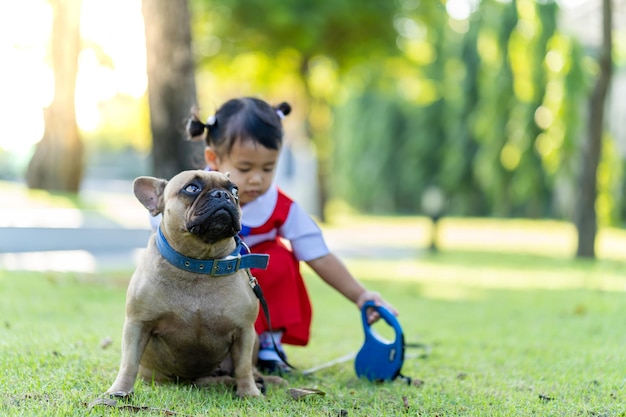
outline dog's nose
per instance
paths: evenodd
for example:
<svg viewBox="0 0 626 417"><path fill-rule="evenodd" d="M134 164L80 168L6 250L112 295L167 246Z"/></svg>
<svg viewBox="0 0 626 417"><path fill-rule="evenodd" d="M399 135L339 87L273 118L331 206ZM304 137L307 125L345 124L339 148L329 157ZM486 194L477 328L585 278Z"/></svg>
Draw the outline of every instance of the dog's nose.
<svg viewBox="0 0 626 417"><path fill-rule="evenodd" d="M212 190L209 194L212 198L223 199L229 200L229 196L227 192L223 190L215 189L216 190Z"/></svg>

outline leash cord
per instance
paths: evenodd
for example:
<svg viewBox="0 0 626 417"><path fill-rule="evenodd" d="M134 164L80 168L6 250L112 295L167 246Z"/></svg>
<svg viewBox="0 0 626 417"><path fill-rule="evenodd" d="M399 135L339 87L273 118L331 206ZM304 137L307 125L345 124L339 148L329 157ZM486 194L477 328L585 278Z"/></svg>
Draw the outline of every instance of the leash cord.
<svg viewBox="0 0 626 417"><path fill-rule="evenodd" d="M431 353L432 349L430 345L423 343L405 343L403 348L407 348L420 349L424 352L416 356L419 358L427 358Z"/></svg>
<svg viewBox="0 0 626 417"><path fill-rule="evenodd" d="M403 340L403 360L404 358L404 348L412 348L423 349L424 352L417 357L424 358L428 357L431 351L431 346L423 343L405 343ZM404 375L399 370L395 378L399 378L408 385L412 385L413 381L411 377Z"/></svg>
<svg viewBox="0 0 626 417"><path fill-rule="evenodd" d="M269 312L269 308L266 301L261 288L257 280L251 273L249 269L246 269L247 273L249 277L249 283L254 293L259 300L266 318L270 333L273 345L274 350L282 361L289 367L295 370L297 369L287 361L285 354L278 349L276 343L274 339L270 316Z"/></svg>

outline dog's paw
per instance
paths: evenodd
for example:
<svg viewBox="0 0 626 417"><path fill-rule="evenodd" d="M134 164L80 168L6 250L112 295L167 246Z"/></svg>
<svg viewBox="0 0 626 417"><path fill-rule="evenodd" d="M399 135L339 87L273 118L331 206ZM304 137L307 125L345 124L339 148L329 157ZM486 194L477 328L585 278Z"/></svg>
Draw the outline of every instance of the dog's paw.
<svg viewBox="0 0 626 417"><path fill-rule="evenodd" d="M245 384L238 384L237 387L236 393L239 398L243 398L258 397L262 394L261 393L259 389L256 384L257 383L255 383L251 385Z"/></svg>
<svg viewBox="0 0 626 417"><path fill-rule="evenodd" d="M263 375L262 378L265 382L272 385L281 386L287 386L289 385L288 381L284 379L279 376L271 375Z"/></svg>
<svg viewBox="0 0 626 417"><path fill-rule="evenodd" d="M106 395L113 399L126 399L132 396L133 392L132 390L127 391L123 390L110 390L105 393L105 395Z"/></svg>

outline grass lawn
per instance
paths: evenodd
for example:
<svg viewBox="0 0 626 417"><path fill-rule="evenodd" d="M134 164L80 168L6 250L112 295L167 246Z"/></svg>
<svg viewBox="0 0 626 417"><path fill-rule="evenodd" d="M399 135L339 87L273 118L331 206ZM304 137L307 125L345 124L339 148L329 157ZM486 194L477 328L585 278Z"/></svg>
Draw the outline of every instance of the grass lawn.
<svg viewBox="0 0 626 417"><path fill-rule="evenodd" d="M433 348L427 358L412 357L417 351L408 350L403 373L424 382L421 386L409 386L399 381L379 384L356 379L351 361L322 370L310 376L289 376L290 388L315 388L326 393L295 400L285 387L270 387L264 399L237 400L230 389L219 387L199 389L181 385L152 386L138 381L129 407L87 407L114 381L120 358L120 337L123 320L125 288L130 272L95 274L0 272L0 416L114 416L118 415L297 416L375 416L390 415L449 416L626 416L626 333L624 329L626 305L626 264L608 260L592 263L529 255L477 253L448 251L407 260L351 261L348 266L371 288L381 291L401 312L400 319L407 342L423 342ZM304 348L288 348L289 361L303 370L360 349L363 337L358 310L306 271L315 311L312 343ZM374 327L384 334L388 330L381 324Z"/></svg>

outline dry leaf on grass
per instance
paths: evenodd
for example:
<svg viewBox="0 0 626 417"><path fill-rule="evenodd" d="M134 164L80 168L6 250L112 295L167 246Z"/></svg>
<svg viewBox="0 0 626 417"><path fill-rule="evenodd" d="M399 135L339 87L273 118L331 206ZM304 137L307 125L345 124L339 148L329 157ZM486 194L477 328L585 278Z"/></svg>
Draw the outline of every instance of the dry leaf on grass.
<svg viewBox="0 0 626 417"><path fill-rule="evenodd" d="M119 405L115 399L107 398L98 398L92 402L88 404L88 408L92 408L96 406L102 406L115 407L122 410L128 410L133 412L146 411L158 412L166 416L178 416L179 414L173 411L165 409L161 409L153 407L145 406L136 406L128 404L123 404Z"/></svg>
<svg viewBox="0 0 626 417"><path fill-rule="evenodd" d="M291 388L287 391L293 399L297 400L314 395L323 396L325 396L325 392L312 388Z"/></svg>
<svg viewBox="0 0 626 417"><path fill-rule="evenodd" d="M418 388L424 385L426 383L423 380L419 379L412 379L411 384L413 386Z"/></svg>
<svg viewBox="0 0 626 417"><path fill-rule="evenodd" d="M117 402L115 399L107 398L97 398L97 399L88 404L88 408L92 408L95 406L102 405L106 406L117 407Z"/></svg>

